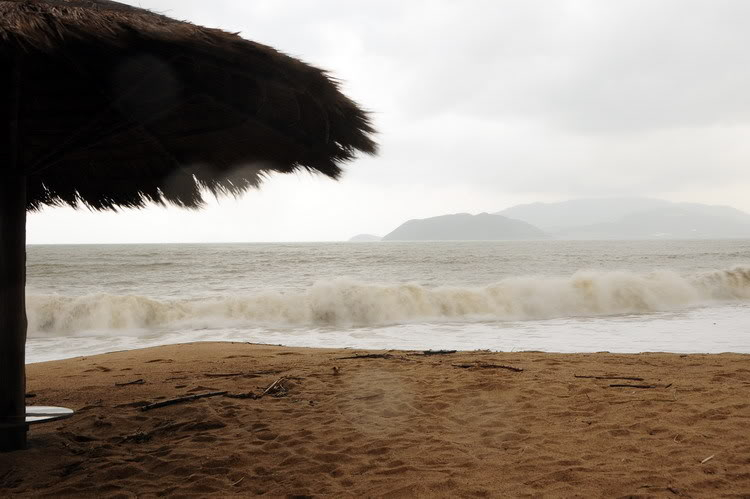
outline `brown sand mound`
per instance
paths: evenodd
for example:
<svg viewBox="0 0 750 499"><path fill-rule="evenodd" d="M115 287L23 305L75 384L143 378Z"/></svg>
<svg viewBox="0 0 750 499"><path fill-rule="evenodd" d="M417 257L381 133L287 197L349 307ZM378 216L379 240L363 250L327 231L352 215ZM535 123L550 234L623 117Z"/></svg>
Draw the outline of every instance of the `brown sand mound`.
<svg viewBox="0 0 750 499"><path fill-rule="evenodd" d="M461 352L433 355L373 352L284 348L242 344L203 343L171 346L29 365L30 404L71 406L79 412L73 419L32 429L29 451L0 454L0 494L45 495L269 495L425 496L750 497L750 357L736 354L706 355L643 354L637 355ZM226 391L219 395L142 411L141 406L183 396Z"/></svg>

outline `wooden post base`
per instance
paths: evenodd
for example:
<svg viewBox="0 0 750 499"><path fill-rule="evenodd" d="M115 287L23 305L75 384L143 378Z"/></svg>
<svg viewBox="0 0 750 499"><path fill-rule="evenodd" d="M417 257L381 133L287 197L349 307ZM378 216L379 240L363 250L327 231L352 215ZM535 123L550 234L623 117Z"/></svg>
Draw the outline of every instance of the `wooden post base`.
<svg viewBox="0 0 750 499"><path fill-rule="evenodd" d="M14 176L4 172L0 177L0 451L10 451L23 449L26 443L25 406L25 349L27 322L25 307L25 234L26 212L26 177Z"/></svg>
<svg viewBox="0 0 750 499"><path fill-rule="evenodd" d="M28 428L25 424L20 427L4 428L0 428L0 452L5 452L17 450L22 450L26 448Z"/></svg>

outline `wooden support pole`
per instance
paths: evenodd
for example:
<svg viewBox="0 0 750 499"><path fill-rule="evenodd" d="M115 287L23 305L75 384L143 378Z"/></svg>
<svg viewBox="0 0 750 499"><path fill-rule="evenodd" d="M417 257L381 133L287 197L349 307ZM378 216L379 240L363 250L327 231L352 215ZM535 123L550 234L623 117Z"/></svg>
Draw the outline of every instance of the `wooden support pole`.
<svg viewBox="0 0 750 499"><path fill-rule="evenodd" d="M26 254L25 250L26 236L26 176L8 175L5 171L0 176L0 451L8 451L24 449L26 441L25 408L25 350L27 323L25 303Z"/></svg>

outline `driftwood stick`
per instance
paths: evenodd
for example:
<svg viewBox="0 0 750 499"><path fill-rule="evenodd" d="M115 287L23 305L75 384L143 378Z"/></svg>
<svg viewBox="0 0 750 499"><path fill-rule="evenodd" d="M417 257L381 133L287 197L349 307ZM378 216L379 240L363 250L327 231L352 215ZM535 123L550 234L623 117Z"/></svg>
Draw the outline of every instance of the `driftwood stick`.
<svg viewBox="0 0 750 499"><path fill-rule="evenodd" d="M383 354L370 354L356 355L345 357L340 357L336 360L355 359L389 359L393 357L393 355L385 353Z"/></svg>
<svg viewBox="0 0 750 499"><path fill-rule="evenodd" d="M456 350L426 350L421 353L421 355L427 356L434 355L440 355L453 354L457 352Z"/></svg>
<svg viewBox="0 0 750 499"><path fill-rule="evenodd" d="M142 379L138 379L133 381L122 383L115 383L115 386L121 387L122 386L136 385L145 384L145 381Z"/></svg>
<svg viewBox="0 0 750 499"><path fill-rule="evenodd" d="M575 378L583 378L603 380L620 380L639 381L643 381L644 379L640 377L618 376L604 376L582 375L574 375Z"/></svg>
<svg viewBox="0 0 750 499"><path fill-rule="evenodd" d="M245 373L239 372L237 373L204 373L204 376L209 377L232 377L241 376Z"/></svg>
<svg viewBox="0 0 750 499"><path fill-rule="evenodd" d="M495 364L481 363L475 364L452 364L453 367L468 369L469 368L475 368L498 369L504 369L509 370L515 372L522 372L524 369L515 367L512 366Z"/></svg>
<svg viewBox="0 0 750 499"><path fill-rule="evenodd" d="M652 399L634 399L615 401L607 402L613 404L621 404L637 402L665 402L672 403L675 401L670 399L650 398Z"/></svg>
<svg viewBox="0 0 750 499"><path fill-rule="evenodd" d="M224 395L228 393L227 391L219 391L215 392L211 392L200 394L196 394L167 400L146 405L141 407L141 411L147 411L153 409L159 408L172 405L204 398Z"/></svg>
<svg viewBox="0 0 750 499"><path fill-rule="evenodd" d="M260 396L252 392L248 392L246 393L227 393L226 392L225 397L237 399L256 399L260 398Z"/></svg>
<svg viewBox="0 0 750 499"><path fill-rule="evenodd" d="M643 385L621 384L610 384L609 387L624 388L630 388L649 389L656 388L656 386L654 385Z"/></svg>
<svg viewBox="0 0 750 499"><path fill-rule="evenodd" d="M509 370L515 372L523 372L523 368L519 368L512 366L507 365L491 364L482 364L478 367L484 368L497 369L504 369Z"/></svg>

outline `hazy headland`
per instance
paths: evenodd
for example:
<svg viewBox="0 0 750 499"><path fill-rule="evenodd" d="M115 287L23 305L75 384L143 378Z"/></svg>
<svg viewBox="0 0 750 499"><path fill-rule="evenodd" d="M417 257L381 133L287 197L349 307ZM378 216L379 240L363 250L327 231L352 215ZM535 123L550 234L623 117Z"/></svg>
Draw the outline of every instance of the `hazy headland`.
<svg viewBox="0 0 750 499"><path fill-rule="evenodd" d="M657 199L632 197L628 198L580 199L551 203L534 203L517 205L495 213L474 215L463 213L408 220L381 238L370 235L353 237L351 241L370 242L379 241L460 240L515 240L556 239L567 240L730 239L750 238L750 215L733 207L695 203L678 203Z"/></svg>

